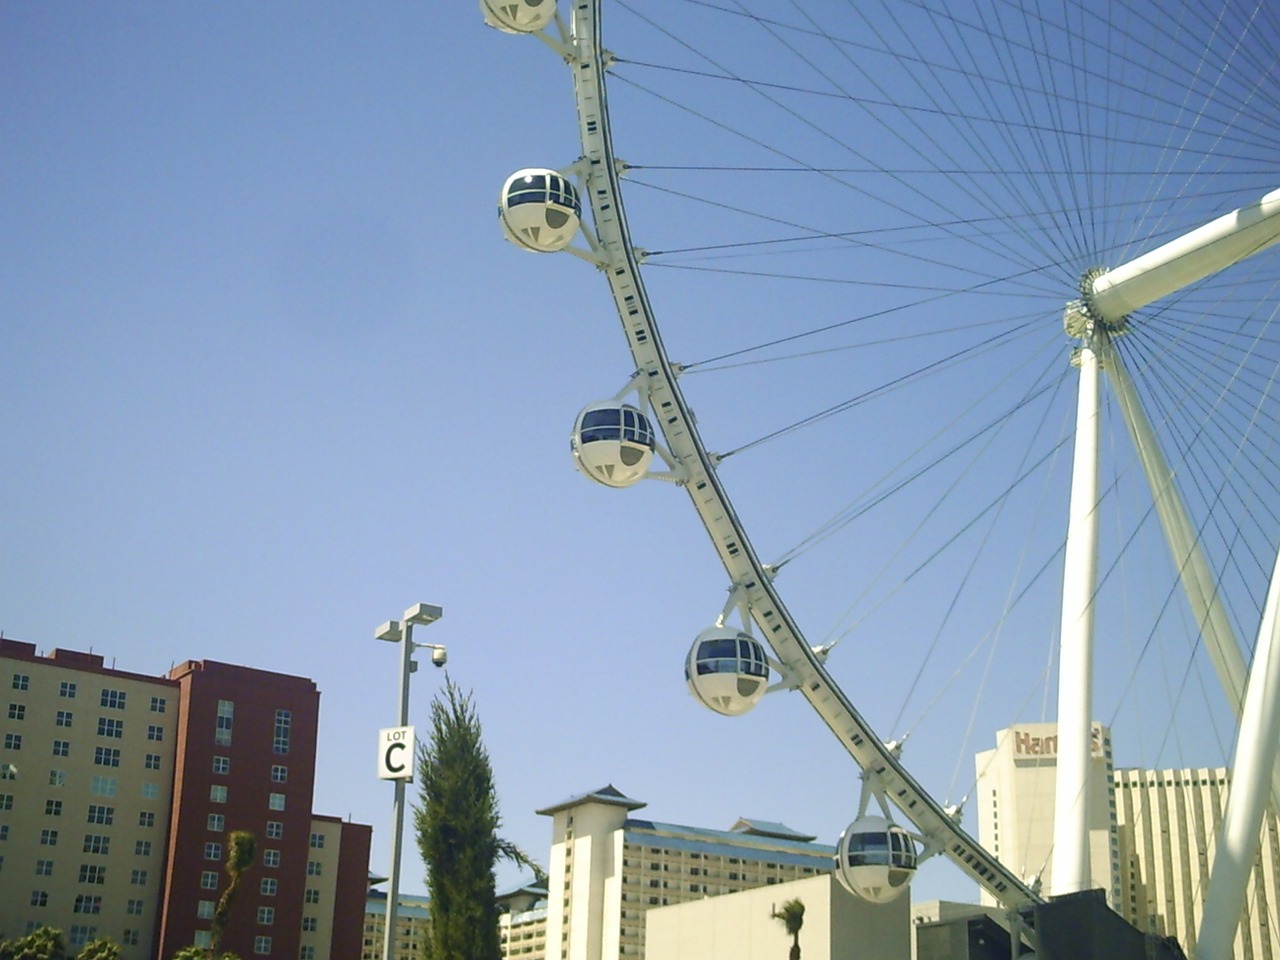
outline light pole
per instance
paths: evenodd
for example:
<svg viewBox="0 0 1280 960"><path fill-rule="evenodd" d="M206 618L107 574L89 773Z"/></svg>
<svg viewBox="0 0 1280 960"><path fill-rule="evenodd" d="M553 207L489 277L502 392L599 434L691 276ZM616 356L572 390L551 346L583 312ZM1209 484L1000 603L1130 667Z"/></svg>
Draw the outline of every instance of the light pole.
<svg viewBox="0 0 1280 960"><path fill-rule="evenodd" d="M446 647L438 644L415 644L411 638L414 625L429 625L444 615L441 606L419 603L405 611L404 620L392 620L381 625L375 632L376 639L399 643L401 652L399 683L399 727L409 726L409 704L410 678L417 666L411 655L416 648L430 648L432 652L432 664L442 668L447 660ZM399 895L401 850L403 838L406 795L406 779L396 779L393 812L394 821L389 890L386 912L383 951L383 960L394 960L394 948Z"/></svg>

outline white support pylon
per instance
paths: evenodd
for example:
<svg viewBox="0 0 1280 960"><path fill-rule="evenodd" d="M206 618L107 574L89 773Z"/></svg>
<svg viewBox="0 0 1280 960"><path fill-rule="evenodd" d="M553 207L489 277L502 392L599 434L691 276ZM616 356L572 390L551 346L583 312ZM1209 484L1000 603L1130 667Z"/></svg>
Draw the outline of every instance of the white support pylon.
<svg viewBox="0 0 1280 960"><path fill-rule="evenodd" d="M1203 643L1233 712L1239 718L1242 708L1248 670L1241 648L1218 587L1218 582L1211 572L1171 471L1120 355L1112 348L1107 350L1103 362L1106 375L1119 400L1119 406L1140 459L1166 540ZM1275 765L1270 774L1271 808L1280 813L1280 765Z"/></svg>
<svg viewBox="0 0 1280 960"><path fill-rule="evenodd" d="M1246 258L1280 241L1280 192L1280 188L1267 194L1255 203L1242 207L1095 278L1085 296L1090 312L1104 323L1114 324L1130 313Z"/></svg>
<svg viewBox="0 0 1280 960"><path fill-rule="evenodd" d="M1079 350L1080 382L1069 523L1064 570L1058 709L1059 747L1055 793L1054 834L1051 892L1056 895L1084 890L1092 886L1088 826L1089 777L1091 768L1091 731L1094 592L1096 588L1097 542L1099 371L1103 358L1111 354L1110 332L1121 330L1128 314L1280 242L1280 190L1274 190L1250 205L1237 209L1112 270L1098 273L1083 287L1084 301L1067 306L1067 331L1082 339ZM1229 655L1215 659L1229 695L1233 694ZM1174 545L1178 564L1199 553L1186 544ZM1168 536L1171 528L1168 502L1160 504L1161 495L1154 492ZM1271 766L1261 774L1269 792L1274 759ZM1125 399L1132 403L1136 398L1130 388ZM1152 463L1144 461L1150 480ZM1132 430L1136 421L1125 412ZM1198 613L1213 605L1200 603Z"/></svg>
<svg viewBox="0 0 1280 960"><path fill-rule="evenodd" d="M1058 895L1086 890L1092 886L1089 839L1089 777L1091 768L1092 672L1098 524L1099 376L1099 342L1105 343L1106 334L1094 323L1088 323L1078 353L1080 375L1068 529L1064 562L1058 696L1058 753L1055 790L1053 859L1051 869L1051 893Z"/></svg>
<svg viewBox="0 0 1280 960"><path fill-rule="evenodd" d="M1270 793L1270 774L1274 770L1280 746L1280 559L1279 553L1268 591L1243 704L1226 812L1215 852L1201 924L1194 955L1199 960L1229 960L1245 899L1247 882L1259 850L1262 820Z"/></svg>

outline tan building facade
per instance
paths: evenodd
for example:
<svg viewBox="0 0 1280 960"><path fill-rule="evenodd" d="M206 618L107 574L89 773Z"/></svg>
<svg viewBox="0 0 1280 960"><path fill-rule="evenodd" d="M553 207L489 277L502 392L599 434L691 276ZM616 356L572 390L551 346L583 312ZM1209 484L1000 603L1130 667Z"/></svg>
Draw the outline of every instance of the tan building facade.
<svg viewBox="0 0 1280 960"><path fill-rule="evenodd" d="M0 897L0 932L16 937L43 925L62 929L71 953L100 935L120 943L124 960L144 960L155 955L155 931L170 814L178 709L177 685L167 680L103 668L101 657L60 650L47 658L3 658L0 676L7 695L0 760L0 832L4 896Z"/></svg>
<svg viewBox="0 0 1280 960"><path fill-rule="evenodd" d="M396 919L397 934L393 942L393 960L416 960L422 955L423 947L429 935L429 920L428 899L424 896L401 893L397 900ZM361 956L363 960L381 960L383 954L387 911L386 907L387 895L381 891L371 891L366 902Z"/></svg>
<svg viewBox="0 0 1280 960"><path fill-rule="evenodd" d="M537 960L546 956L547 900L547 889L534 883L499 894L498 900L501 913L499 920L499 932L502 957L506 960Z"/></svg>
<svg viewBox="0 0 1280 960"><path fill-rule="evenodd" d="M1057 750L1056 723L1026 723L998 731L996 748L977 754L976 804L979 841L1030 885L1039 882L1044 893L1052 892L1052 856ZM1110 903L1115 904L1119 897L1118 872L1117 823L1111 786L1112 756L1110 730L1095 722L1093 732L1092 794L1089 801L1091 862L1094 887L1105 890ZM983 904L996 903L984 890Z"/></svg>
<svg viewBox="0 0 1280 960"><path fill-rule="evenodd" d="M650 956L667 960L777 960L788 955L792 940L772 914L785 900L798 899L806 906L799 940L804 960L903 960L911 956L910 897L905 894L889 904L872 904L846 892L831 874L653 909L648 913L646 949Z"/></svg>
<svg viewBox="0 0 1280 960"><path fill-rule="evenodd" d="M1119 824L1120 882L1123 894L1117 908L1123 917L1143 931L1174 936L1190 952L1201 918L1214 850L1229 794L1229 774L1224 768L1150 770L1116 770L1114 785ZM1234 960L1272 960L1280 957L1280 835L1274 810L1266 813L1260 849L1248 887L1247 900L1233 950Z"/></svg>

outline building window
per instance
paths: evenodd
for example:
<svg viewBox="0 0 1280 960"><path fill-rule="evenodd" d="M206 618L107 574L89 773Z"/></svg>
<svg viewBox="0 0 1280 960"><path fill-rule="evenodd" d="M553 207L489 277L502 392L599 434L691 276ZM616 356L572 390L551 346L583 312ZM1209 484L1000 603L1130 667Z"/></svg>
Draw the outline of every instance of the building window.
<svg viewBox="0 0 1280 960"><path fill-rule="evenodd" d="M164 738L164 728L159 725L148 725L147 740L155 742L162 742Z"/></svg>
<svg viewBox="0 0 1280 960"><path fill-rule="evenodd" d="M273 739L273 750L276 754L283 755L289 753L289 746L291 722L291 711L280 709L276 711Z"/></svg>
<svg viewBox="0 0 1280 960"><path fill-rule="evenodd" d="M87 853L103 855L108 855L110 838L106 835L94 834L86 834L84 839L83 852Z"/></svg>
<svg viewBox="0 0 1280 960"><path fill-rule="evenodd" d="M274 915L275 911L273 907L261 906L257 908L257 922L261 925L272 925L274 922Z"/></svg>
<svg viewBox="0 0 1280 960"><path fill-rule="evenodd" d="M143 799L157 799L159 796L159 785L154 783L144 783L141 788L140 794Z"/></svg>
<svg viewBox="0 0 1280 960"><path fill-rule="evenodd" d="M285 810L285 795L282 793L271 793L269 796L269 809L279 811Z"/></svg>
<svg viewBox="0 0 1280 960"><path fill-rule="evenodd" d="M40 876L51 876L53 872L53 860L40 859L36 861L35 875Z"/></svg>
<svg viewBox="0 0 1280 960"><path fill-rule="evenodd" d="M279 821L268 821L266 827L266 837L269 839L280 839L283 834L283 823Z"/></svg>
<svg viewBox="0 0 1280 960"><path fill-rule="evenodd" d="M119 739L123 738L123 727L124 721L119 719L98 717L97 734L100 736Z"/></svg>
<svg viewBox="0 0 1280 960"><path fill-rule="evenodd" d="M48 900L48 892L40 890L33 890L29 902L30 906L39 907L43 907L47 906Z"/></svg>
<svg viewBox="0 0 1280 960"><path fill-rule="evenodd" d="M120 748L95 747L94 764L111 767L120 767Z"/></svg>
<svg viewBox="0 0 1280 960"><path fill-rule="evenodd" d="M219 745L231 745L234 710L234 701L218 700L215 733L215 743Z"/></svg>
<svg viewBox="0 0 1280 960"><path fill-rule="evenodd" d="M77 686L75 682L64 681L60 683L59 696L63 698L75 699Z"/></svg>
<svg viewBox="0 0 1280 960"><path fill-rule="evenodd" d="M212 803L226 803L228 794L228 787L225 785L216 785L211 785L209 798Z"/></svg>
<svg viewBox="0 0 1280 960"><path fill-rule="evenodd" d="M218 885L218 873L215 871L202 871L200 884L202 889L215 890Z"/></svg>
<svg viewBox="0 0 1280 960"><path fill-rule="evenodd" d="M55 756L65 757L69 756L69 741L56 739L53 741L52 754Z"/></svg>
<svg viewBox="0 0 1280 960"><path fill-rule="evenodd" d="M73 908L73 913L90 914L99 914L101 911L101 895L89 895L81 894L76 896Z"/></svg>
<svg viewBox="0 0 1280 960"><path fill-rule="evenodd" d="M0 794L0 810L12 810L13 806L13 794ZM47 801L48 803L53 801ZM46 814L48 811L46 808Z"/></svg>
<svg viewBox="0 0 1280 960"><path fill-rule="evenodd" d="M132 929L124 929L122 939L122 944L126 946L137 946L139 943L139 931Z"/></svg>
<svg viewBox="0 0 1280 960"><path fill-rule="evenodd" d="M260 894L264 896L276 896L278 888L278 881L274 878L263 878L260 883Z"/></svg>
<svg viewBox="0 0 1280 960"><path fill-rule="evenodd" d="M46 801L45 812L46 816L61 816L62 810L62 800L48 799ZM4 797L8 796L11 805L12 796L0 795L0 809L10 809L4 805Z"/></svg>
<svg viewBox="0 0 1280 960"><path fill-rule="evenodd" d="M320 862L312 860L308 861L306 874L309 876L320 876L322 872L322 866Z"/></svg>
<svg viewBox="0 0 1280 960"><path fill-rule="evenodd" d="M271 769L271 778L273 782L280 783L286 783L288 776L288 767L284 765L273 765Z"/></svg>
<svg viewBox="0 0 1280 960"><path fill-rule="evenodd" d="M149 753L145 755L144 768L148 770L161 770L161 755Z"/></svg>
<svg viewBox="0 0 1280 960"><path fill-rule="evenodd" d="M30 680L29 675L21 674L13 674L12 689L24 691L29 689L29 684Z"/></svg>
<svg viewBox="0 0 1280 960"><path fill-rule="evenodd" d="M207 820L207 830L215 832L222 832L225 828L225 819L223 814L209 814Z"/></svg>
<svg viewBox="0 0 1280 960"><path fill-rule="evenodd" d="M212 946L211 931L207 930L198 930L194 932L193 945L202 949L207 949Z"/></svg>
<svg viewBox="0 0 1280 960"><path fill-rule="evenodd" d="M41 832L40 844L46 846L53 846L57 845L58 837L58 831L51 829L42 829Z"/></svg>
<svg viewBox="0 0 1280 960"><path fill-rule="evenodd" d="M16 765L7 763L5 764L0 764L0 780L14 781L18 779L18 769Z"/></svg>
<svg viewBox="0 0 1280 960"><path fill-rule="evenodd" d="M135 843L135 855L140 856L150 856L151 852L151 841L147 840L137 840Z"/></svg>
<svg viewBox="0 0 1280 960"><path fill-rule="evenodd" d="M139 813L139 827L155 827L155 812L144 811Z"/></svg>
<svg viewBox="0 0 1280 960"><path fill-rule="evenodd" d="M213 918L215 905L213 900L199 900L197 907L197 917L201 919L209 919Z"/></svg>
<svg viewBox="0 0 1280 960"><path fill-rule="evenodd" d="M315 960L315 947L312 945L304 945L300 947L299 956L299 960Z"/></svg>
<svg viewBox="0 0 1280 960"><path fill-rule="evenodd" d="M270 955L272 946L272 938L268 936L255 936L254 951L256 955Z"/></svg>
<svg viewBox="0 0 1280 960"><path fill-rule="evenodd" d="M144 911L144 901L140 898L128 899L127 904L126 913L129 915L142 915Z"/></svg>
<svg viewBox="0 0 1280 960"><path fill-rule="evenodd" d="M11 733L6 733L4 739L4 748L7 749L17 751L21 750L22 742L22 738L21 734Z"/></svg>
<svg viewBox="0 0 1280 960"><path fill-rule="evenodd" d="M122 691L112 690L104 688L101 693L100 706L104 708L115 709L124 709L126 702L126 692Z"/></svg>
<svg viewBox="0 0 1280 960"><path fill-rule="evenodd" d="M131 879L130 881L132 885L147 885L148 879L148 871L144 869L135 869L131 871Z"/></svg>
<svg viewBox="0 0 1280 960"><path fill-rule="evenodd" d="M325 838L323 834L317 833L311 833L310 838L310 847L314 849L320 849L324 848L325 842Z"/></svg>
<svg viewBox="0 0 1280 960"><path fill-rule="evenodd" d="M78 882L85 884L91 884L104 885L105 881L106 865L82 864L79 869Z"/></svg>
<svg viewBox="0 0 1280 960"><path fill-rule="evenodd" d="M58 769L50 769L48 781L50 786L59 787L66 785L67 781L67 775L66 771Z"/></svg>
<svg viewBox="0 0 1280 960"><path fill-rule="evenodd" d="M73 924L70 925L69 940L70 945L77 947L82 947L96 936L97 930L97 926Z"/></svg>
<svg viewBox="0 0 1280 960"><path fill-rule="evenodd" d="M25 719L25 712L26 708L24 704L10 703L8 707L8 718L11 720L18 720L20 721Z"/></svg>
<svg viewBox="0 0 1280 960"><path fill-rule="evenodd" d="M307 904L316 904L320 903L320 891L316 888L306 888L304 898L304 902Z"/></svg>
<svg viewBox="0 0 1280 960"><path fill-rule="evenodd" d="M317 918L313 917L304 917L302 923L302 932L317 932L318 926Z"/></svg>
<svg viewBox="0 0 1280 960"><path fill-rule="evenodd" d="M218 862L221 858L222 847L220 842L206 842L204 846L204 859Z"/></svg>
<svg viewBox="0 0 1280 960"><path fill-rule="evenodd" d="M114 821L114 807L110 806L91 804L88 808L87 822L95 824L112 825Z"/></svg>
<svg viewBox="0 0 1280 960"><path fill-rule="evenodd" d="M91 779L90 793L99 796L116 796L118 791L118 779L114 777L110 777L101 775L94 775Z"/></svg>
<svg viewBox="0 0 1280 960"><path fill-rule="evenodd" d="M215 775L225 775L229 774L230 768L230 758L223 756L214 756L212 764L212 770Z"/></svg>
<svg viewBox="0 0 1280 960"><path fill-rule="evenodd" d="M153 696L150 700L150 712L161 714L165 713L167 703L165 698Z"/></svg>
<svg viewBox="0 0 1280 960"><path fill-rule="evenodd" d="M58 710L56 714L56 725L60 727L70 728L73 724L73 711Z"/></svg>
<svg viewBox="0 0 1280 960"><path fill-rule="evenodd" d="M263 863L265 867L279 867L280 863L280 851L276 849L269 849L264 851L263 858Z"/></svg>

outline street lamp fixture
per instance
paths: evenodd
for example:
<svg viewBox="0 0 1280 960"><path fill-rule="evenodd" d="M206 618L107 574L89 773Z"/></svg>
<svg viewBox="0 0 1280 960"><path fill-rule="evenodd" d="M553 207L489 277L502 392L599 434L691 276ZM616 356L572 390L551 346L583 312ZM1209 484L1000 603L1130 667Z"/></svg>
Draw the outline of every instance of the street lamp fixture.
<svg viewBox="0 0 1280 960"><path fill-rule="evenodd" d="M405 622L414 624L427 625L444 617L442 607L430 604L419 603L406 610L404 616Z"/></svg>
<svg viewBox="0 0 1280 960"><path fill-rule="evenodd" d="M414 650L420 648L431 649L432 664L442 668L448 660L445 645L413 642L412 636L414 625L426 626L442 618L444 610L438 605L419 603L406 610L403 619L387 621L377 628L374 639L401 644L399 691L399 727L409 726L409 695L411 674L416 671L417 664L413 659ZM394 960L400 879L400 863L403 840L406 799L406 780L395 779L394 822L390 883L385 918L383 960Z"/></svg>

